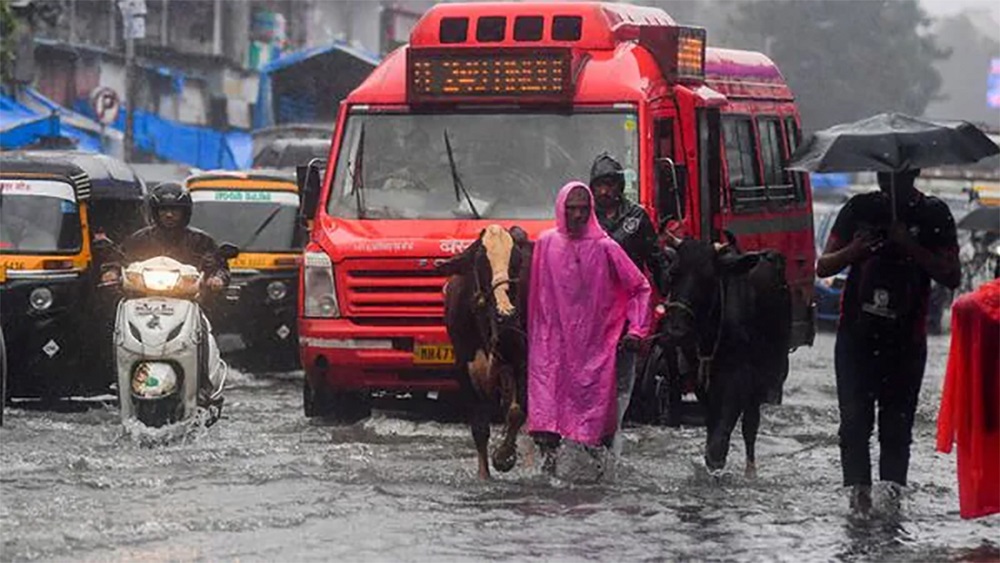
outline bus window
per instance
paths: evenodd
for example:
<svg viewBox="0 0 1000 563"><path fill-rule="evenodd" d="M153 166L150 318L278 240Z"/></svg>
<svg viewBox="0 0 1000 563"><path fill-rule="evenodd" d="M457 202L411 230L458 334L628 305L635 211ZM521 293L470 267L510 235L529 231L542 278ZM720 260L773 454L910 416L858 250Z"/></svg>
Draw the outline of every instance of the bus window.
<svg viewBox="0 0 1000 563"><path fill-rule="evenodd" d="M656 200L656 206L658 218L661 225L666 221L672 219L679 220L683 218L686 201L686 195L685 191L686 179L685 167L674 158L674 119L662 119L655 121L655 150L657 187Z"/></svg>
<svg viewBox="0 0 1000 563"><path fill-rule="evenodd" d="M786 145L788 149L784 162L786 166L790 156L797 148L801 140L801 132L793 116L789 116L785 118ZM806 199L804 190L803 173L799 172L786 171L786 174L791 175L791 180L795 188L796 197L798 201L805 201Z"/></svg>
<svg viewBox="0 0 1000 563"><path fill-rule="evenodd" d="M764 182L767 187L767 197L772 206L779 207L786 206L796 200L796 190L783 168L786 162L781 133L781 124L777 117L771 117L757 119L760 138L761 159L763 164Z"/></svg>
<svg viewBox="0 0 1000 563"><path fill-rule="evenodd" d="M762 185L756 163L755 137L750 116L724 116L722 120L723 136L732 202L735 210L744 210L762 206L767 202L766 188Z"/></svg>

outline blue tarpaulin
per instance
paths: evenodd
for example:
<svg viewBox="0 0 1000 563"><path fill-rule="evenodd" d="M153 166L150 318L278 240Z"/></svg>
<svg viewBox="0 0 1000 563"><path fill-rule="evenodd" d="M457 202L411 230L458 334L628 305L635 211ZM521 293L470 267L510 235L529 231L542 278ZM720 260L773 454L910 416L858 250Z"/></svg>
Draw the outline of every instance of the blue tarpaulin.
<svg viewBox="0 0 1000 563"><path fill-rule="evenodd" d="M810 173L810 182L813 189L825 189L832 190L849 188L851 183L851 175L847 173Z"/></svg>
<svg viewBox="0 0 1000 563"><path fill-rule="evenodd" d="M258 99L254 115L254 127L258 129L281 124L319 122L333 122L337 106L380 62L376 55L342 42L335 43L294 52L281 57L264 66L260 72Z"/></svg>
<svg viewBox="0 0 1000 563"><path fill-rule="evenodd" d="M34 111L20 103L12 97L0 94L0 146L4 149L16 149L36 142L43 137L54 137L60 135L60 122L58 114L53 113L46 115Z"/></svg>
<svg viewBox="0 0 1000 563"><path fill-rule="evenodd" d="M186 124L166 119L152 112L140 109L134 112L134 142L136 149L153 154L162 159L177 162L204 169L242 169L249 168L252 160L251 139L249 132L239 130L221 132L203 126ZM124 107L111 127L124 132L126 111ZM89 115L93 111L88 104L81 101L77 105L79 112Z"/></svg>

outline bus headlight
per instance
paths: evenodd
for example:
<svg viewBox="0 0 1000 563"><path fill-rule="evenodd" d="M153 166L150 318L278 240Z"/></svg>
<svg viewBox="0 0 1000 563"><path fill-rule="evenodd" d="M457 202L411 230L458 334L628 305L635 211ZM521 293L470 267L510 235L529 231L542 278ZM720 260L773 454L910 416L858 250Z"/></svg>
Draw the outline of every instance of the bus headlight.
<svg viewBox="0 0 1000 563"><path fill-rule="evenodd" d="M305 252L303 279L303 301L303 317L330 318L338 318L340 313L334 280L333 266L329 257L324 252Z"/></svg>
<svg viewBox="0 0 1000 563"><path fill-rule="evenodd" d="M273 301L279 301L283 299L287 296L287 285L282 281L273 281L267 285L266 291L268 298Z"/></svg>
<svg viewBox="0 0 1000 563"><path fill-rule="evenodd" d="M32 291L29 296L29 301L32 308L38 311L44 311L48 309L52 306L54 300L52 292L48 287L39 287Z"/></svg>

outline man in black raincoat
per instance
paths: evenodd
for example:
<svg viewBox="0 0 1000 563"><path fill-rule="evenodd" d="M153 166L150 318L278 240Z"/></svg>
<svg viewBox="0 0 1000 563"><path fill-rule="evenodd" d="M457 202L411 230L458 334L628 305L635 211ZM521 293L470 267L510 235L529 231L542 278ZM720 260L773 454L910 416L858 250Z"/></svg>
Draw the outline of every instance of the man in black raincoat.
<svg viewBox="0 0 1000 563"><path fill-rule="evenodd" d="M622 165L607 153L603 153L595 159L591 169L590 186L595 198L595 210L599 223L608 235L620 245L639 269L647 272L652 276L653 284L662 295L666 295L668 290L668 265L666 256L659 245L656 231L645 209L636 203L630 201L624 196L625 176ZM622 422L630 401L635 378L636 350L634 346L623 346L619 349L617 361L618 430L612 448L617 456L621 450L621 431Z"/></svg>
<svg viewBox="0 0 1000 563"><path fill-rule="evenodd" d="M189 192L179 184L169 182L158 185L150 194L150 210L155 224L139 230L124 241L123 250L126 264L159 256L167 256L181 262L198 268L204 273L206 286L213 291L219 291L228 285L230 278L228 263L221 255L214 239L203 231L189 226L192 210L192 200Z"/></svg>

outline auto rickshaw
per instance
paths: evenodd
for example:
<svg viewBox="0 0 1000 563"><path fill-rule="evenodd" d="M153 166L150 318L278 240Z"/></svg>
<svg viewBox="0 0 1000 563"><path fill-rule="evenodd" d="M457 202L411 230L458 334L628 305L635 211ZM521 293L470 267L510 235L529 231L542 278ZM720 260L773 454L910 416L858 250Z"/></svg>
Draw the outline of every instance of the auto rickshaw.
<svg viewBox="0 0 1000 563"><path fill-rule="evenodd" d="M232 280L223 297L208 305L208 312L217 333L239 334L254 365L277 369L293 369L298 366L298 345L296 332L297 278L304 232L298 220L300 200L295 175L290 172L261 169L242 172L211 171L189 176L185 183L191 194L193 205L191 225L207 232L216 240L234 242L242 252L230 262Z"/></svg>
<svg viewBox="0 0 1000 563"><path fill-rule="evenodd" d="M53 399L70 395L107 392L114 375L108 368L111 343L110 324L114 302L102 302L97 286L101 243L95 244L95 234L120 240L145 223L145 186L125 163L106 156L72 151L18 151L0 153L0 319L6 346L9 378L7 396Z"/></svg>

